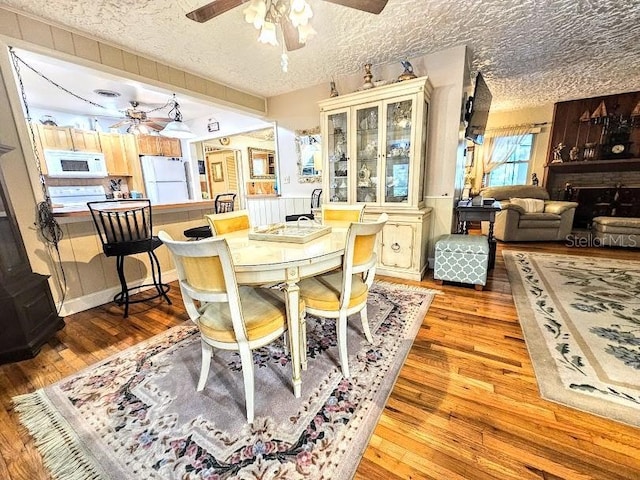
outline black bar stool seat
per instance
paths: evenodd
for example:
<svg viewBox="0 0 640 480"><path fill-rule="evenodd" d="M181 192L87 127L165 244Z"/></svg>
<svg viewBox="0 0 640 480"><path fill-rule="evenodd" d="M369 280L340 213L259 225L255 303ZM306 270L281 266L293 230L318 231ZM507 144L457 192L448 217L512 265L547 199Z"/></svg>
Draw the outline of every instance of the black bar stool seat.
<svg viewBox="0 0 640 480"><path fill-rule="evenodd" d="M214 200L214 213L224 213L234 211L236 194L234 193L222 193L217 195ZM183 231L183 235L188 238L199 239L212 237L212 232L209 225L204 225L202 226L194 227Z"/></svg>

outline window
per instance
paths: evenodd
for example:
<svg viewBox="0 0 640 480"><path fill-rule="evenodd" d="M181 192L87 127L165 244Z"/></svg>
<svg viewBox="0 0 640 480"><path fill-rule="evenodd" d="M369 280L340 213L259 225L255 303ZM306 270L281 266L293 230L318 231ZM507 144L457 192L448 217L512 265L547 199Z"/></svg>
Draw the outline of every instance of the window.
<svg viewBox="0 0 640 480"><path fill-rule="evenodd" d="M531 158L533 139L534 135L530 133L525 135L497 137L492 157L500 159L507 157L506 160L501 163L485 175L484 186L527 185L529 162ZM513 144L520 140L516 145Z"/></svg>

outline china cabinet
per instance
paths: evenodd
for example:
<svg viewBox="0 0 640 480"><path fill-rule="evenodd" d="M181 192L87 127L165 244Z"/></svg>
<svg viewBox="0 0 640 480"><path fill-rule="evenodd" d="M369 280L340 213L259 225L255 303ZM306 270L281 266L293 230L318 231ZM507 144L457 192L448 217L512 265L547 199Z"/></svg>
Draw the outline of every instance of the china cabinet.
<svg viewBox="0 0 640 480"><path fill-rule="evenodd" d="M32 272L25 247L7 193L4 177L0 167L0 312L0 327L2 331L0 338L0 363L34 357L45 342L54 335L56 331L64 326L64 321L58 316L49 286L47 276ZM0 145L0 156L11 151L11 147Z"/></svg>
<svg viewBox="0 0 640 480"><path fill-rule="evenodd" d="M378 273L419 281L427 268L426 247L431 209L424 207L424 196L427 132L430 96L432 87L426 76L328 99L320 102L323 158L323 189L325 202L353 203L366 203L365 218L372 219L384 211L391 217L382 233L378 253Z"/></svg>

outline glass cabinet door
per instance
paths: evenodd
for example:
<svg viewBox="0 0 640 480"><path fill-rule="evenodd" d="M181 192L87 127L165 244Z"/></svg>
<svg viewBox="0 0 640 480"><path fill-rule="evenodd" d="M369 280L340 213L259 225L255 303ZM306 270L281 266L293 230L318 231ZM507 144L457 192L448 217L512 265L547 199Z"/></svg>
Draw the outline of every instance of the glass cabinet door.
<svg viewBox="0 0 640 480"><path fill-rule="evenodd" d="M348 202L349 181L348 154L348 113L346 110L327 115L327 148L329 164L329 201L334 202Z"/></svg>
<svg viewBox="0 0 640 480"><path fill-rule="evenodd" d="M356 132L356 160L355 167L357 172L356 185L356 202L365 202L370 203L379 201L378 194L379 148L380 141L379 134L379 125L380 109L378 104L368 106L363 106L355 110Z"/></svg>
<svg viewBox="0 0 640 480"><path fill-rule="evenodd" d="M410 170L413 106L413 99L408 99L386 104L385 127L385 175L384 202L389 203L408 202Z"/></svg>

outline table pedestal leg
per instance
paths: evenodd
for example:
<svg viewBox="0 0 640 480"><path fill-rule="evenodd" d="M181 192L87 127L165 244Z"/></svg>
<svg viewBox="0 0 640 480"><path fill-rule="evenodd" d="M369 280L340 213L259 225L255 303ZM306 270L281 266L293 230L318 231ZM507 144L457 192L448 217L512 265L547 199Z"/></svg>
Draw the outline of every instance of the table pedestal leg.
<svg viewBox="0 0 640 480"><path fill-rule="evenodd" d="M299 288L297 284L298 278L296 274L294 277L287 280L284 286L285 300L287 315L288 330L290 349L292 368L292 379L294 395L298 399L301 395L301 372L300 349L300 337L299 318L300 314L299 307Z"/></svg>

